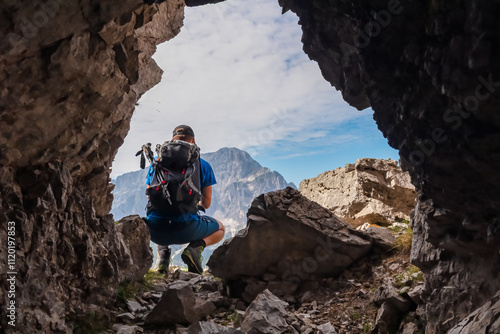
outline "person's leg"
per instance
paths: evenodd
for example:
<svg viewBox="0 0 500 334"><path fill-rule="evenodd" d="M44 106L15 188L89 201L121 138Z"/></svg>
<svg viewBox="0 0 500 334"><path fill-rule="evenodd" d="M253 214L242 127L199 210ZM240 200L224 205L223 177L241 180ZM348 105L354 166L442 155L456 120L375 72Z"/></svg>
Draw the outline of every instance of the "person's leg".
<svg viewBox="0 0 500 334"><path fill-rule="evenodd" d="M168 273L168 270L170 262L171 251L168 245L158 245L157 249L158 251L158 260L157 264L158 272L163 273Z"/></svg>
<svg viewBox="0 0 500 334"><path fill-rule="evenodd" d="M219 229L215 232L208 236L203 239L207 247L208 246L209 246L217 243L221 241L223 238L225 234L225 228L223 224L220 221L216 220L219 226Z"/></svg>
<svg viewBox="0 0 500 334"><path fill-rule="evenodd" d="M143 218L150 232L151 241L157 244L157 259L155 265L158 271L163 274L168 273L168 270L170 262L171 251L169 247L170 243L165 237L165 232L158 228L160 223L158 221L150 220Z"/></svg>
<svg viewBox="0 0 500 334"><path fill-rule="evenodd" d="M188 265L188 271L201 274L203 273L202 261L201 254L206 246L209 246L221 241L224 235L225 231L223 224L212 217L206 216L200 216L199 229L197 233L193 233L192 238L194 239L184 250L180 258Z"/></svg>

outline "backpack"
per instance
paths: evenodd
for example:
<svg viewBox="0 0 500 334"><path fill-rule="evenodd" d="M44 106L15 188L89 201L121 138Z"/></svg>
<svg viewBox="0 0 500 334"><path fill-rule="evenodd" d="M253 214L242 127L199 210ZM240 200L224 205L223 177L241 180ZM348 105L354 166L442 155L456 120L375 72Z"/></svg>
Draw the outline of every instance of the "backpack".
<svg viewBox="0 0 500 334"><path fill-rule="evenodd" d="M201 198L200 152L199 148L196 144L192 144L181 140L172 140L166 142L162 145L157 145L157 152L158 156L156 160L152 162L153 174L149 188L147 188L146 193L149 197L148 210L148 214L153 210L172 215L192 213L196 213L198 203Z"/></svg>

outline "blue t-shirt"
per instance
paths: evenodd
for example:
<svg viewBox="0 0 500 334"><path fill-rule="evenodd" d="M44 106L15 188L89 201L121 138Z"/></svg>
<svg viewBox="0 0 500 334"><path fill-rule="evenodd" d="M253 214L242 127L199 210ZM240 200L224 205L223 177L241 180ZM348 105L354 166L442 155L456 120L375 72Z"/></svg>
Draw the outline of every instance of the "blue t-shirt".
<svg viewBox="0 0 500 334"><path fill-rule="evenodd" d="M201 187L202 189L213 185L217 183L216 180L215 175L211 166L208 162L200 158L200 171ZM153 222L169 219L172 220L176 220L175 217L172 217L167 214L152 210L148 215L147 219ZM150 166L148 172L146 180L146 184L150 185L154 172L153 168L154 167ZM199 220L198 214L192 214L189 220ZM183 219L186 218L184 214Z"/></svg>

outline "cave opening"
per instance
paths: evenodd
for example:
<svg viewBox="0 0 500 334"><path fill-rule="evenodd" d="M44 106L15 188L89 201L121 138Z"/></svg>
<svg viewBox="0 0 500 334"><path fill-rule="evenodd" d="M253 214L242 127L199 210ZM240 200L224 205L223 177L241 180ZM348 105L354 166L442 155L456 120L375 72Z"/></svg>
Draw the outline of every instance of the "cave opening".
<svg viewBox="0 0 500 334"><path fill-rule="evenodd" d="M366 157L398 159L397 151L390 147L373 120L371 108L359 112L348 105L341 96L323 77L317 63L309 59L302 49L302 32L296 15L290 11L282 14L282 10L276 1L260 0L256 4L247 0L240 0L196 7L186 7L184 25L177 36L159 46L153 57L164 72L161 82L144 94L139 101L131 121L131 128L113 163L112 177L138 169L138 161L133 154L146 142L161 143L169 138L170 129L179 124L190 124L196 131L198 144L204 153L215 151L223 147L235 147L245 150L263 165L279 172L289 181L297 185L303 180Z"/></svg>
<svg viewBox="0 0 500 334"><path fill-rule="evenodd" d="M8 251L16 251L18 329L69 332L72 328L61 310L104 313L120 283L130 279L130 273L140 273L148 268L131 268L121 241L134 239L118 235L110 214L112 185L109 183L109 168L118 148L124 142L136 100L159 81L160 70L149 61L156 45L177 35L184 17L184 0L147 2L133 0L97 5L85 1L64 2L59 0L25 2L3 1L0 16L0 225L15 229L15 243ZM299 14L305 34L301 37L308 56L322 65L323 76L343 92L345 100L362 109L369 99L379 128L410 165L408 167L419 194L412 221L416 248L412 251L412 261L426 271L425 314L429 329L442 334L483 305L497 303L499 290L499 3L485 0L455 1L453 5L442 2L397 1L334 2L326 0L278 1ZM134 154L143 142L160 142L166 139L163 134L146 138L158 124L167 123L167 135L176 124L150 115L203 115L190 122L201 137L199 142L205 152L231 144L254 152L262 164L285 173L293 168L314 174L342 165L340 147L353 154L380 142L387 145L372 120L371 110L348 110L338 94L322 79L315 63L309 63L300 50L303 48L297 19L290 13L283 16L275 3L252 2L251 11L239 13L233 1L206 7L187 8L186 27L180 36L164 45L186 58L189 64L173 63L169 58L164 81L172 85L155 94L169 97L178 95L191 102L191 108L167 107L153 95L144 95L135 114L146 118L142 128L135 120L123 150L138 131L141 140L119 155L129 157L132 171L139 167ZM175 80L176 72L195 63L202 77L190 85ZM176 44L187 31L212 48L197 47L192 40L184 44L187 52ZM395 13L390 23L378 31L375 24L385 25L388 10ZM356 38L356 30L369 35L371 43ZM317 77L306 75L308 65L316 68ZM188 25L190 19L206 25L198 27ZM113 167L117 176L121 160L116 159ZM7 229L0 229L1 240L7 240ZM0 291L8 291L7 280L2 281ZM342 41L359 45L342 48ZM213 104L198 100L205 94ZM4 259L8 248L0 249ZM224 71L231 75L218 79ZM456 316L450 321L448 311Z"/></svg>

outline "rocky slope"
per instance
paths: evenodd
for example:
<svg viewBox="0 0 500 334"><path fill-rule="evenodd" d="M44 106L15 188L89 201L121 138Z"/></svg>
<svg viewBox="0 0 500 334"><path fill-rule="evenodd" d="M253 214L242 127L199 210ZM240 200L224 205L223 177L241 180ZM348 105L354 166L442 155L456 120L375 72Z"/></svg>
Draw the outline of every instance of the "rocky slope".
<svg viewBox="0 0 500 334"><path fill-rule="evenodd" d="M358 160L354 163L323 173L316 177L302 181L299 186L299 190L303 195L325 207L345 221L356 227L365 223L383 225L389 225L396 221L409 220L410 211L414 208L416 196L415 189L411 182L409 174L402 171L396 162L389 159L387 160L363 158Z"/></svg>
<svg viewBox="0 0 500 334"><path fill-rule="evenodd" d="M123 300L118 311L118 321L112 328L119 333L235 333L282 333L327 334L384 333L400 331L410 334L418 333L423 327L415 312L416 305L421 303L422 275L414 266L409 265L410 230L408 225L397 223L389 229L374 226L364 232L351 228L326 209L304 197L295 189L288 188L264 194L254 200L248 213L247 227L216 250L209 262L210 273L206 272L201 276L172 268L169 278L156 274L157 281L153 284L149 283L138 293ZM149 277L156 277L153 271Z"/></svg>
<svg viewBox="0 0 500 334"><path fill-rule="evenodd" d="M232 237L240 230L246 226L246 214L253 199L261 194L294 185L289 183L277 172L262 166L245 151L234 148L223 148L215 152L202 154L202 158L209 162L213 168L218 183L213 187L213 198L211 207L205 213L224 222L226 229L225 239ZM147 169L124 174L113 181L116 185L113 192L114 198L111 214L117 219L134 214L145 215L145 208L147 199L144 193ZM180 254L181 246L173 246L173 264L182 265ZM204 264L206 262L216 246L205 249L204 255ZM152 244L154 251L156 246Z"/></svg>

